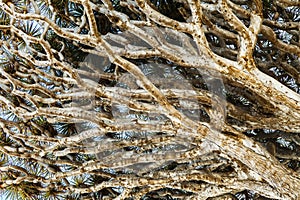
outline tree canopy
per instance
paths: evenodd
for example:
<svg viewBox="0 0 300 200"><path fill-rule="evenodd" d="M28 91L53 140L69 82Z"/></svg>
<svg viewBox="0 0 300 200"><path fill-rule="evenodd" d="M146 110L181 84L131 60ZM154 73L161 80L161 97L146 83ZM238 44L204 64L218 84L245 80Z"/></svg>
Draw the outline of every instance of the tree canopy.
<svg viewBox="0 0 300 200"><path fill-rule="evenodd" d="M0 195L2 199L187 199L300 199L300 187L300 58L300 2L296 0L133 0L0 0L0 9Z"/></svg>

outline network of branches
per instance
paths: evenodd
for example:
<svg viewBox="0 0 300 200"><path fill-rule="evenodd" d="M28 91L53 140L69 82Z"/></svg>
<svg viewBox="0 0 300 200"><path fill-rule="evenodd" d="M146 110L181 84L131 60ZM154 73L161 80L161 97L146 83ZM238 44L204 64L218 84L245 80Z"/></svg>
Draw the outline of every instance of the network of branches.
<svg viewBox="0 0 300 200"><path fill-rule="evenodd" d="M295 0L89 0L0 0L0 7L0 177L0 198L9 199L218 199L300 199L300 136L300 58L300 2Z"/></svg>

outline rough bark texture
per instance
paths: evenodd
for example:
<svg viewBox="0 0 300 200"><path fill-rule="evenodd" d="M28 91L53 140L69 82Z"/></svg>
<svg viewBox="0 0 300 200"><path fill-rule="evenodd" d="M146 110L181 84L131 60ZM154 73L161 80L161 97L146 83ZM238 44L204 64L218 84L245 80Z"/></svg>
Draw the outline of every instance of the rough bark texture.
<svg viewBox="0 0 300 200"><path fill-rule="evenodd" d="M261 1L227 0L119 0L115 1L105 0L24 0L24 1L0 1L0 100L1 106L0 125L1 129L0 154L0 186L3 197L19 199L224 199L300 199L299 157L300 153L300 88L299 42L300 24L300 10L298 1L288 0Z"/></svg>

